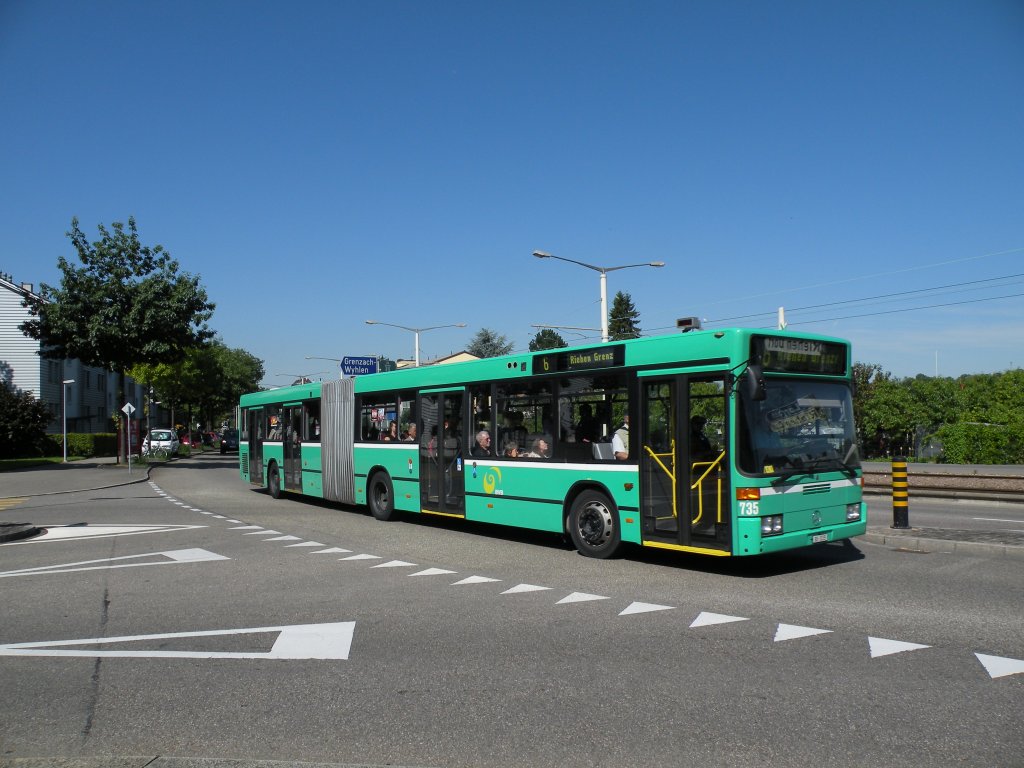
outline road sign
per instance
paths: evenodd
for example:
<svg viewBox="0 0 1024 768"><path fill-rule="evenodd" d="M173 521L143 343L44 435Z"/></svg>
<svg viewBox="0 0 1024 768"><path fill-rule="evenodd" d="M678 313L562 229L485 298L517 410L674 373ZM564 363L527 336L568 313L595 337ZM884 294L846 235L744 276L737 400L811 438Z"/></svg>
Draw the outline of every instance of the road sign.
<svg viewBox="0 0 1024 768"><path fill-rule="evenodd" d="M344 357L341 364L343 373L347 375L366 375L378 372L378 357L370 357Z"/></svg>
<svg viewBox="0 0 1024 768"><path fill-rule="evenodd" d="M127 416L131 417L132 413L136 410L134 406L128 401L121 409Z"/></svg>

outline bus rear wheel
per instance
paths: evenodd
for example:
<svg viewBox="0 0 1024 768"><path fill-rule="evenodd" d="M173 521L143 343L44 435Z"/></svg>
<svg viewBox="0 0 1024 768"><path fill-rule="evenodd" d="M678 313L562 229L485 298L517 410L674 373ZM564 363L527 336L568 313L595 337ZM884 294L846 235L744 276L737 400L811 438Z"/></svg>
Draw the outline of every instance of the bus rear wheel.
<svg viewBox="0 0 1024 768"><path fill-rule="evenodd" d="M368 487L368 500L371 513L377 520L388 521L394 520L397 516L394 503L394 494L392 481L386 472L378 471L371 477Z"/></svg>
<svg viewBox="0 0 1024 768"><path fill-rule="evenodd" d="M568 525L569 533L576 548L582 555L602 559L610 558L618 552L621 542L617 511L606 495L597 491L588 490L580 494L573 503L569 514Z"/></svg>
<svg viewBox="0 0 1024 768"><path fill-rule="evenodd" d="M280 476L277 464L272 462L268 470L268 491L271 497L278 500L281 496L281 487Z"/></svg>

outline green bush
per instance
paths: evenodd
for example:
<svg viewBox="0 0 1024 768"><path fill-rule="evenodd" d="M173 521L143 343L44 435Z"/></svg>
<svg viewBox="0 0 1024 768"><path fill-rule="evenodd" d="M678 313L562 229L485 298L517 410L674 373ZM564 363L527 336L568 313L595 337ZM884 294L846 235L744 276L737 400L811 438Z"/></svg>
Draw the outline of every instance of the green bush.
<svg viewBox="0 0 1024 768"><path fill-rule="evenodd" d="M67 434L68 442L68 455L79 457L96 457L117 455L117 435L113 433L71 433ZM58 434L49 436L54 449L53 455L63 455L62 435Z"/></svg>
<svg viewBox="0 0 1024 768"><path fill-rule="evenodd" d="M949 424L940 428L937 434L943 445L944 460L949 463L958 464L1009 464L1021 462L1020 445L1013 438L1013 432L1005 426L973 423Z"/></svg>

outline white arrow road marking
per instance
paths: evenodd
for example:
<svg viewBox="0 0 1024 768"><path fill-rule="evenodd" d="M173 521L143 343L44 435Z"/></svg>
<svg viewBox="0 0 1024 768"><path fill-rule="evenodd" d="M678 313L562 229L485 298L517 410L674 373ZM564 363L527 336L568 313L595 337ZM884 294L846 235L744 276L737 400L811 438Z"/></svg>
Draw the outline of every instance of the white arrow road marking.
<svg viewBox="0 0 1024 768"><path fill-rule="evenodd" d="M337 547L330 547L332 548L323 549L311 554L341 553L346 553L351 552L351 550Z"/></svg>
<svg viewBox="0 0 1024 768"><path fill-rule="evenodd" d="M384 568L407 567L415 567L417 564L399 560L393 560L388 562L375 565L371 568Z"/></svg>
<svg viewBox="0 0 1024 768"><path fill-rule="evenodd" d="M249 533L243 534L247 536L252 535L279 535L282 533L280 531L265 529L264 530L260 530Z"/></svg>
<svg viewBox="0 0 1024 768"><path fill-rule="evenodd" d="M356 554L348 557L343 558L339 558L340 561L349 561L370 560L383 559L379 556L368 554Z"/></svg>
<svg viewBox="0 0 1024 768"><path fill-rule="evenodd" d="M447 574L455 574L458 572L456 571L438 568L429 568L409 575L410 577L427 576L431 576Z"/></svg>
<svg viewBox="0 0 1024 768"><path fill-rule="evenodd" d="M675 609L674 606L669 606L635 601L617 615L621 616L641 613Z"/></svg>
<svg viewBox="0 0 1024 768"><path fill-rule="evenodd" d="M254 525L242 525L244 526L239 526L228 529L230 530L262 530L262 526Z"/></svg>
<svg viewBox="0 0 1024 768"><path fill-rule="evenodd" d="M499 582L502 580L494 578L481 576L471 576L451 584L452 586Z"/></svg>
<svg viewBox="0 0 1024 768"><path fill-rule="evenodd" d="M89 538L96 538L170 532L176 532L199 529L207 527L202 525L77 525L46 527L46 532L40 536L20 542L14 542L4 546L60 541L71 541Z"/></svg>
<svg viewBox="0 0 1024 768"><path fill-rule="evenodd" d="M829 633L833 631L822 629L784 624L779 623L773 642L777 642L822 634Z"/></svg>
<svg viewBox="0 0 1024 768"><path fill-rule="evenodd" d="M745 618L708 612L702 612L689 626L692 628L727 623L744 621L749 620Z"/></svg>
<svg viewBox="0 0 1024 768"><path fill-rule="evenodd" d="M44 575L56 573L65 573L94 570L140 567L189 562L200 562L231 559L202 549L185 549L180 550L134 555L23 569L12 571L0 572L0 578L31 575ZM169 559L153 562L144 562L112 564L119 561L164 557Z"/></svg>
<svg viewBox="0 0 1024 768"><path fill-rule="evenodd" d="M1024 660L1020 660L975 653L975 655L982 664L993 679L995 678L1024 673Z"/></svg>
<svg viewBox="0 0 1024 768"><path fill-rule="evenodd" d="M292 535L284 535L265 539L265 541L301 541L300 537Z"/></svg>
<svg viewBox="0 0 1024 768"><path fill-rule="evenodd" d="M248 659L293 660L317 659L332 660L348 660L355 622L332 623L267 627L99 638L0 645L0 656L35 656L133 658ZM137 651L57 650L63 646L103 644L184 638L266 633L279 632L270 652L163 651L151 650Z"/></svg>
<svg viewBox="0 0 1024 768"><path fill-rule="evenodd" d="M603 600L609 599L609 597L586 593L574 592L558 601L556 604L567 604L581 602Z"/></svg>
<svg viewBox="0 0 1024 768"><path fill-rule="evenodd" d="M931 646L920 644L879 638L869 637L870 656L873 658L914 650L928 648Z"/></svg>
<svg viewBox="0 0 1024 768"><path fill-rule="evenodd" d="M322 547L326 545L318 542L308 541L289 545L285 548L298 547Z"/></svg>
<svg viewBox="0 0 1024 768"><path fill-rule="evenodd" d="M540 586L528 584L520 584L502 592L499 594L514 594L538 591L550 590L550 587Z"/></svg>

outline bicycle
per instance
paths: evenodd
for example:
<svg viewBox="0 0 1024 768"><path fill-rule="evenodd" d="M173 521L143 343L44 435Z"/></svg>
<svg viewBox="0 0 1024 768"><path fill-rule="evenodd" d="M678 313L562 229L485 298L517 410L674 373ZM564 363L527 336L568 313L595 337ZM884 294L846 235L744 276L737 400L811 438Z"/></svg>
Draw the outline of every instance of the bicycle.
<svg viewBox="0 0 1024 768"><path fill-rule="evenodd" d="M144 458L149 459L168 460L170 453L166 447L160 446L153 448L147 445L146 445L141 455Z"/></svg>

